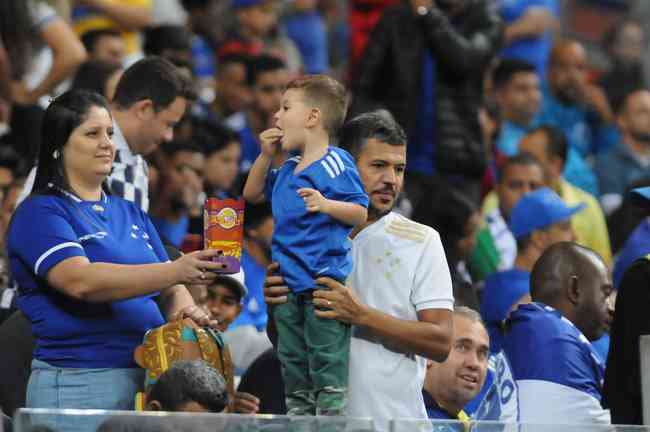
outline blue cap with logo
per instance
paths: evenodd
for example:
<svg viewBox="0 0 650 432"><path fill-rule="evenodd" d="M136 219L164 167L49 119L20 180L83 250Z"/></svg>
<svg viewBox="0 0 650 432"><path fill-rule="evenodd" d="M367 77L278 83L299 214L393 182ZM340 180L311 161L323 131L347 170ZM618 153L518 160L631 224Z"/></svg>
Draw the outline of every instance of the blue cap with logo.
<svg viewBox="0 0 650 432"><path fill-rule="evenodd" d="M571 207L567 206L557 194L548 188L541 188L522 196L512 209L510 219L510 228L514 237L519 238L531 234L533 231L546 228L557 223L569 220L571 216L585 208L586 204L582 203L576 206Z"/></svg>

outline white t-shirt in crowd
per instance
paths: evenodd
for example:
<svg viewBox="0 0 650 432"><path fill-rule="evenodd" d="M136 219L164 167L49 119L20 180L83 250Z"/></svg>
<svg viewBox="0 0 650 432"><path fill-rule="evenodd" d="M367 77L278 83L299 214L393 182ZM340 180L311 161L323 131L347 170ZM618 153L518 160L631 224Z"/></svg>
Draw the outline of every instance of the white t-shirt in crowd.
<svg viewBox="0 0 650 432"><path fill-rule="evenodd" d="M362 230L353 240L353 269L346 283L358 296L363 303L399 319L417 321L417 311L428 309L453 309L453 296L451 278L439 234L431 228L414 222L396 213L390 213ZM348 415L355 417L369 417L374 420L377 430L387 431L389 420L400 418L427 418L421 391L426 371L426 360L411 353L404 353L360 327L353 327L350 354Z"/></svg>

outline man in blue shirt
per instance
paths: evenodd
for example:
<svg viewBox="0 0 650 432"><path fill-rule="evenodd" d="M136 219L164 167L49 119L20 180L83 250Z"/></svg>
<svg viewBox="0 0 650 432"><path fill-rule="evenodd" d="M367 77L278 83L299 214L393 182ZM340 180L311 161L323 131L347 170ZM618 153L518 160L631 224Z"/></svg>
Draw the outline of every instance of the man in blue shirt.
<svg viewBox="0 0 650 432"><path fill-rule="evenodd" d="M519 150L518 143L532 127L537 125L536 118L541 106L541 97L540 80L533 65L521 60L503 59L494 70L492 75L495 98L499 111L501 123L501 128L496 141L496 149L508 157L516 155Z"/></svg>
<svg viewBox="0 0 650 432"><path fill-rule="evenodd" d="M551 53L547 84L544 88L544 97L539 120L541 124L547 124L563 130L569 143L569 153L564 174L568 181L588 192L597 196L598 190L597 180L589 161L594 155L611 147L618 139L618 133L613 123L614 117L608 101L602 89L588 82L588 67L586 51L579 42L571 40L563 40L556 43Z"/></svg>
<svg viewBox="0 0 650 432"><path fill-rule="evenodd" d="M329 63L328 45L326 25L324 20L317 9L317 1L311 1L298 1L293 3L293 11L286 16L283 21L288 36L296 45L301 55L304 65L305 73L310 74L328 73Z"/></svg>
<svg viewBox="0 0 650 432"><path fill-rule="evenodd" d="M261 55L249 65L247 75L247 83L251 90L252 96L252 102L246 111L244 122L234 129L240 134L241 145L240 174L247 173L260 152L259 134L264 130L274 125L273 115L280 107L282 92L289 79L289 73L284 62L278 58L267 55Z"/></svg>
<svg viewBox="0 0 650 432"><path fill-rule="evenodd" d="M453 332L450 352L447 358L443 363L431 362L427 372L423 388L423 396L428 416L431 419L459 420L464 423L470 419L463 409L465 405L477 396L483 387L487 373L489 349L489 337L479 314L473 310L466 307L456 307L453 313ZM463 430L462 426L450 423L449 428L452 430ZM459 429L453 426L460 426Z"/></svg>
<svg viewBox="0 0 650 432"><path fill-rule="evenodd" d="M507 356L517 385L519 409L519 421L534 423L610 423L609 412L602 409L600 403L604 366L589 342L600 338L608 328L612 310L609 300L612 288L607 268L601 258L591 250L570 242L561 242L549 248L538 260L531 275L531 296L534 302L521 306L511 314L503 342L503 349Z"/></svg>
<svg viewBox="0 0 650 432"><path fill-rule="evenodd" d="M618 127L621 134L621 140L608 152L599 153L596 160L596 172L598 176L601 196L600 200L606 213L610 213L622 203L624 194L627 188L637 181L650 177L650 92L646 90L638 90L629 94L625 99L617 120Z"/></svg>
<svg viewBox="0 0 650 432"><path fill-rule="evenodd" d="M189 143L171 142L161 145L162 153L160 175L157 189L152 196L151 219L161 237L179 249L190 230L190 217L200 215L199 196L203 191L203 171L205 163L205 159L200 149Z"/></svg>
<svg viewBox="0 0 650 432"><path fill-rule="evenodd" d="M487 325L491 338L491 351L497 353L500 349L500 328L510 313L518 304L530 302L529 289L530 273L537 260L547 248L561 241L571 241L575 239L570 220L574 214L585 208L584 204L569 208L559 196L548 188L540 188L523 196L514 206L511 213L510 224L511 231L517 242L518 252L512 269L494 273L486 278L484 292L481 303L481 314Z"/></svg>

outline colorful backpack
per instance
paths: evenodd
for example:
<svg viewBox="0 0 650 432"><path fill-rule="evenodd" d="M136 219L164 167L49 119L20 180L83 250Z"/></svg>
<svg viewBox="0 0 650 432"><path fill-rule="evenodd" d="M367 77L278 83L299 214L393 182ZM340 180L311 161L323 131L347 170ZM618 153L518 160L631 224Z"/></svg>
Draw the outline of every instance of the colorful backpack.
<svg viewBox="0 0 650 432"><path fill-rule="evenodd" d="M220 333L210 328L200 327L190 319L186 319L168 323L157 328L149 330L145 335L143 343L135 349L134 356L136 363L146 371L144 386L144 392L139 392L136 396L136 410L144 410L146 403L146 397L149 391L159 378L174 362L182 360L203 360L222 374L227 384L228 393L232 397L234 393L234 376L232 359L229 350Z"/></svg>

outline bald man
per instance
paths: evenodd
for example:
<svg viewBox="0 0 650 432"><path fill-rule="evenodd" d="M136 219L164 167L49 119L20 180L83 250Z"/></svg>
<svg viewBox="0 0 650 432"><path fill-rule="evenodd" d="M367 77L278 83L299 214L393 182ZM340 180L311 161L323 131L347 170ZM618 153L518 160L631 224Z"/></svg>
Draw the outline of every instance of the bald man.
<svg viewBox="0 0 650 432"><path fill-rule="evenodd" d="M650 176L650 90L640 89L631 93L625 98L620 111L617 116L617 125L621 135L621 140L614 148L607 152L598 156L596 166L596 171L599 181L601 195L600 200L603 207L608 214L622 204L623 195L628 187L634 182Z"/></svg>
<svg viewBox="0 0 650 432"><path fill-rule="evenodd" d="M612 288L607 268L600 257L591 250L570 242L560 242L548 248L534 266L531 277L531 295L533 303L522 305L510 315L509 326L503 344L503 349L510 363L511 371L518 387L519 421L534 423L595 423L608 424L610 420L609 412L600 407L601 385L604 375L604 367L589 341L599 339L607 329L612 312L609 300Z"/></svg>
<svg viewBox="0 0 650 432"><path fill-rule="evenodd" d="M547 83L544 89L544 96L538 124L548 124L563 130L569 142L570 150L564 174L568 181L595 195L598 195L598 183L592 168L586 161L589 156L612 147L618 139L618 134L613 122L614 117L606 97L602 89L590 83L588 79L588 67L586 51L581 44L576 41L565 39L557 42L552 49L548 68Z"/></svg>

